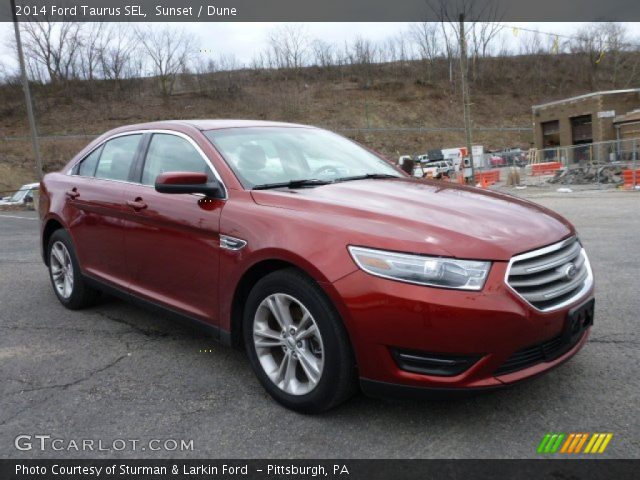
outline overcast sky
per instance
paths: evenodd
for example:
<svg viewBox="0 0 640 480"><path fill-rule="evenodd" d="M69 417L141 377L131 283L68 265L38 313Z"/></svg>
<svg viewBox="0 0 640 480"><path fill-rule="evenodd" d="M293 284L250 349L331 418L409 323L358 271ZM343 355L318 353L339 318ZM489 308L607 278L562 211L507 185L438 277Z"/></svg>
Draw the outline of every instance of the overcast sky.
<svg viewBox="0 0 640 480"><path fill-rule="evenodd" d="M279 24L275 23L225 23L202 22L198 23L175 23L176 28L184 28L196 34L199 40L199 48L213 51L212 55L215 59L221 54L234 54L240 64L250 62L254 55L265 48L267 33ZM408 23L304 23L309 39L319 38L329 42L341 45L359 36L376 41L381 41L407 28ZM510 25L561 34L572 34L580 27L580 23L529 23L507 22ZM13 24L0 21L0 61L12 67L18 65L14 54L7 45L9 39L13 34ZM640 23L629 23L630 32L637 40L640 36ZM505 34L510 34L508 29Z"/></svg>

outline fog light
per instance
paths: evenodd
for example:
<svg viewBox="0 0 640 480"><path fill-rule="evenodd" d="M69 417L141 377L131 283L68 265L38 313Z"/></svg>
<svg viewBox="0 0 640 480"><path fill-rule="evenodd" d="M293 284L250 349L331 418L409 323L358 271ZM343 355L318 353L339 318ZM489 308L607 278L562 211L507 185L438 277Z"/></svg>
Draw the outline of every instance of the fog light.
<svg viewBox="0 0 640 480"><path fill-rule="evenodd" d="M462 373L467 370L481 358L481 356L470 356L448 355L392 348L391 352L399 368L409 372L427 375L442 376L454 376Z"/></svg>

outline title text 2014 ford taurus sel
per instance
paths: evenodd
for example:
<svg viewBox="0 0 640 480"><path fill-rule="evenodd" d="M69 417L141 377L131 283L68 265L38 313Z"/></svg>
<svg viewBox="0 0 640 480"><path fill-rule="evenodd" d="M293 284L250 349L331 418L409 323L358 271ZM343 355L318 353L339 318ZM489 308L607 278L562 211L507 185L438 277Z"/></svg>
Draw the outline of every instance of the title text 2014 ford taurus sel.
<svg viewBox="0 0 640 480"><path fill-rule="evenodd" d="M41 186L42 249L56 296L67 308L88 306L100 290L115 293L205 325L222 341L246 348L251 365L266 390L282 404L302 412L321 412L345 400L360 386L367 394L413 394L435 390L480 390L507 385L540 374L567 360L585 344L593 317L593 279L589 261L572 225L556 213L522 200L469 187L410 178L373 153L333 133L306 126L266 122L201 120L159 122L118 128L93 141L60 172L46 175Z"/></svg>

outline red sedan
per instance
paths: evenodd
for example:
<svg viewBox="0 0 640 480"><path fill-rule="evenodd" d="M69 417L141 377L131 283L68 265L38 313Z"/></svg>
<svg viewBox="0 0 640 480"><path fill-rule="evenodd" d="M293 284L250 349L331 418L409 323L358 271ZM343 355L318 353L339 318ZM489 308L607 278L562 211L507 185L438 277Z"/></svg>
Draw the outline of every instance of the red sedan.
<svg viewBox="0 0 640 480"><path fill-rule="evenodd" d="M532 203L485 190L409 177L372 152L332 132L306 126L266 122L201 120L161 122L128 126L108 132L87 146L59 172L46 175L41 185L42 250L55 293L62 304L72 309L89 306L100 292L112 293L201 325L225 343L245 348L258 379L272 396L287 407L305 412L320 412L341 403L360 387L367 393L421 395L426 392L480 390L503 386L540 374L570 358L585 344L593 318L593 278L589 262L572 225L560 215Z"/></svg>

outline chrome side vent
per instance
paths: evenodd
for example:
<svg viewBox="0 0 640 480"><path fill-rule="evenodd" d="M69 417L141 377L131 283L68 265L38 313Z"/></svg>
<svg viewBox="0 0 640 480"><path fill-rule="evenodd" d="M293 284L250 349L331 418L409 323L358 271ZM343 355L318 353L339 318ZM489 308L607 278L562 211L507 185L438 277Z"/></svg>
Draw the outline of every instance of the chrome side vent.
<svg viewBox="0 0 640 480"><path fill-rule="evenodd" d="M241 250L243 248L247 245L246 241L241 239L225 235L220 235L220 247L224 249L235 251Z"/></svg>
<svg viewBox="0 0 640 480"><path fill-rule="evenodd" d="M513 257L510 262L507 272L506 282L518 295L538 310L547 311L558 309L569 304L584 294L591 287L593 280L591 268L586 254L577 238L572 237L561 242Z"/></svg>

